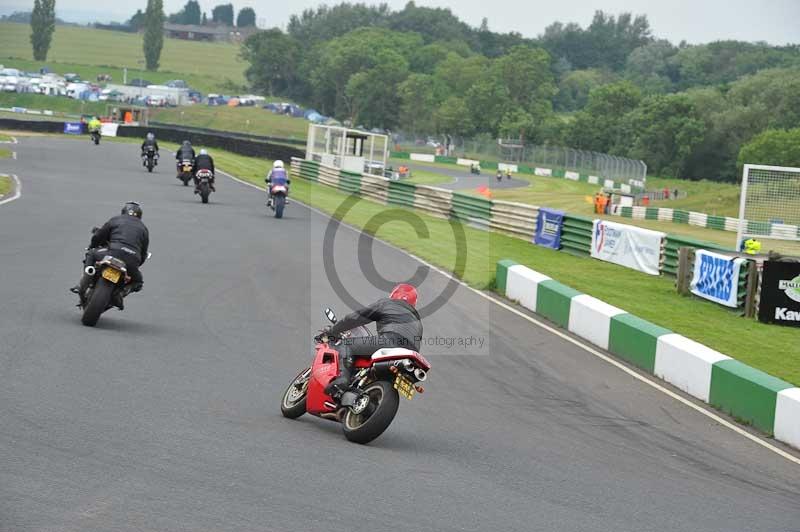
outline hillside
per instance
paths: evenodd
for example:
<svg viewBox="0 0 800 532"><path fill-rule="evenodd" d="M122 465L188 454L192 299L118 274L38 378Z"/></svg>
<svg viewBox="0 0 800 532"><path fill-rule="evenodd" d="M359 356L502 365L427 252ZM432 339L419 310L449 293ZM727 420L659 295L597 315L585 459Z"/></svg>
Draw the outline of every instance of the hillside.
<svg viewBox="0 0 800 532"><path fill-rule="evenodd" d="M243 72L247 65L238 58L239 49L236 45L224 43L207 43L165 38L159 72L153 73L140 70L143 64L142 35L72 26L56 26L48 58L45 63L33 62L32 51L29 39L30 25L11 23L0 23L0 64L19 64L19 68L36 69L44 64L59 72L70 71L93 77L98 73L111 73L116 81L122 79L122 67L128 67L128 79L141 77L156 83L177 78L184 79L203 92L220 91L232 84L239 86L245 83ZM26 61L14 63L13 59Z"/></svg>

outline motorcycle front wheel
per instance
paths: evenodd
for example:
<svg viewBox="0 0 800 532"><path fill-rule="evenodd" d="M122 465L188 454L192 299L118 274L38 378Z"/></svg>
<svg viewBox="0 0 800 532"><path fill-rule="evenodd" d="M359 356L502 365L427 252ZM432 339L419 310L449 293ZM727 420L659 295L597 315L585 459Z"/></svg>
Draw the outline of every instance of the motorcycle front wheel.
<svg viewBox="0 0 800 532"><path fill-rule="evenodd" d="M343 431L346 438L354 443L365 444L370 442L378 437L389 427L397 412L399 405L399 395L390 382L386 381L376 381L367 385L363 390L364 394L363 398L358 400L368 402L364 404L356 404L359 413L355 413L353 408L347 408L342 420Z"/></svg>
<svg viewBox="0 0 800 532"><path fill-rule="evenodd" d="M280 194L276 196L275 195L274 200L275 218L281 219L282 218L285 206L285 196Z"/></svg>
<svg viewBox="0 0 800 532"><path fill-rule="evenodd" d="M285 392L281 404L281 411L284 417L291 419L295 419L306 413L306 407L308 384L311 373L311 368L306 368L294 379Z"/></svg>

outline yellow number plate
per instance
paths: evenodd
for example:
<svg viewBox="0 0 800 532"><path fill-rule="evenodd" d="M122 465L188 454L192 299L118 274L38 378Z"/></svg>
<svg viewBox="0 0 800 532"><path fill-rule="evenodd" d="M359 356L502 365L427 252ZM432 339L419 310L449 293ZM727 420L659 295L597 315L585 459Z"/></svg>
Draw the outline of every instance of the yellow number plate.
<svg viewBox="0 0 800 532"><path fill-rule="evenodd" d="M116 284L119 280L121 276L121 272L112 268L107 268L103 270L102 277L110 281L111 282Z"/></svg>
<svg viewBox="0 0 800 532"><path fill-rule="evenodd" d="M183 167L183 171L186 172L191 172L192 168L192 167L188 165L184 165Z"/></svg>
<svg viewBox="0 0 800 532"><path fill-rule="evenodd" d="M397 389L398 393L407 399L411 400L415 392L415 390L412 382L403 375L397 375L394 382L394 388Z"/></svg>

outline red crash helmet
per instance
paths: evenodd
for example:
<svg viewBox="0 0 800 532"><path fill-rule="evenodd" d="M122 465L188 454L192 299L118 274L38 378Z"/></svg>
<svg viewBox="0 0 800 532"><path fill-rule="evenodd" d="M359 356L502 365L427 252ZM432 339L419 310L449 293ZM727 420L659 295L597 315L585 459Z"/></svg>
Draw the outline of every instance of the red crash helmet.
<svg viewBox="0 0 800 532"><path fill-rule="evenodd" d="M418 296L416 288L409 284L399 284L394 288L390 294L390 298L396 300L403 300L413 306L416 306Z"/></svg>

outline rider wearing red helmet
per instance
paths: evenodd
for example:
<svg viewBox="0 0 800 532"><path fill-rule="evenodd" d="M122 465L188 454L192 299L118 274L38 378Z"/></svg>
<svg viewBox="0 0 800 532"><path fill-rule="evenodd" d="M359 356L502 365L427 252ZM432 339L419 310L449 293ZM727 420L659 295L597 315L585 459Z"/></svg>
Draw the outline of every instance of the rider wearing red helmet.
<svg viewBox="0 0 800 532"><path fill-rule="evenodd" d="M341 364L339 377L330 383L326 391L336 398L345 391L350 382L354 357L363 356L370 356L379 349L400 347L418 351L423 331L420 317L415 307L417 302L417 289L410 284L399 284L391 292L389 298L383 298L368 306L349 314L327 330L329 336L338 337L344 332L360 326L375 322L377 329L377 336L346 338L339 347Z"/></svg>

